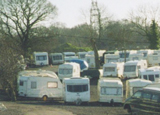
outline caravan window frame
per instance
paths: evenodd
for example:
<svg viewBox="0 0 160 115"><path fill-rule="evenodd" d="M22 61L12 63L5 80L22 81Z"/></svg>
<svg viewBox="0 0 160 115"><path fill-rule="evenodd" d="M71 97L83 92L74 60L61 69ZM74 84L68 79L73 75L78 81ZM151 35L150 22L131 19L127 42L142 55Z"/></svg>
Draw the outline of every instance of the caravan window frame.
<svg viewBox="0 0 160 115"><path fill-rule="evenodd" d="M48 81L47 84L47 88L58 88L58 82L52 81ZM52 83L53 83L53 84L52 85Z"/></svg>
<svg viewBox="0 0 160 115"><path fill-rule="evenodd" d="M37 82L35 81L31 81L31 89L37 89Z"/></svg>
<svg viewBox="0 0 160 115"><path fill-rule="evenodd" d="M123 91L122 93L122 87L101 87L101 95L122 95ZM112 89L116 90L116 93L111 92L113 93L109 93L114 90ZM108 91L106 90L109 89Z"/></svg>
<svg viewBox="0 0 160 115"><path fill-rule="evenodd" d="M22 80L20 80L19 85L22 86L24 85L24 81Z"/></svg>
<svg viewBox="0 0 160 115"><path fill-rule="evenodd" d="M104 71L107 72L115 72L115 67L104 67Z"/></svg>
<svg viewBox="0 0 160 115"><path fill-rule="evenodd" d="M88 84L81 84L79 85L67 85L67 91L73 93L78 93L85 92L89 91L89 87Z"/></svg>
<svg viewBox="0 0 160 115"><path fill-rule="evenodd" d="M36 55L36 60L38 61L42 61L47 60L47 55Z"/></svg>

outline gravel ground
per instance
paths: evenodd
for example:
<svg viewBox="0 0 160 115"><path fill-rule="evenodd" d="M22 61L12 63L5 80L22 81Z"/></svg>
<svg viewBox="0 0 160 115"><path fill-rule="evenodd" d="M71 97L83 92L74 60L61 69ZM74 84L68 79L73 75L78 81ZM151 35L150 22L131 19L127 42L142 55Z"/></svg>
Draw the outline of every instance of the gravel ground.
<svg viewBox="0 0 160 115"><path fill-rule="evenodd" d="M7 109L4 111L0 111L0 115L99 115L129 115L126 110L124 110L122 105L111 106L107 105L102 105L97 102L97 80L91 80L91 99L88 105L85 105L83 104L79 106L72 104L65 105L63 101L61 100L55 100L44 102L40 100L27 99L23 100L19 100L15 102L5 101L4 101L1 99L0 103L3 103L6 107ZM57 72L57 70L58 66L49 66L47 67L43 67L40 69L45 69Z"/></svg>

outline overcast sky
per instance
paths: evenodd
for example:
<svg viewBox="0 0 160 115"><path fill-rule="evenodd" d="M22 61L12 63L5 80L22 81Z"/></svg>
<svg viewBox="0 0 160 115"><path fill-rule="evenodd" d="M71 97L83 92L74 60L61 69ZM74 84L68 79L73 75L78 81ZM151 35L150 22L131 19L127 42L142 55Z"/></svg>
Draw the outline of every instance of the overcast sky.
<svg viewBox="0 0 160 115"><path fill-rule="evenodd" d="M84 23L84 19L82 19L83 17L82 11L84 12L89 10L91 7L91 2L92 0L49 0L50 2L58 8L58 16L56 21L63 23L65 23L66 27L73 27L79 24L80 24ZM139 7L143 5L148 5L157 6L157 4L160 8L160 0L93 0L99 2L98 3L98 6L101 6L106 7L108 13L112 15L113 15L114 19L126 19L128 15L129 11L134 10L135 10Z"/></svg>

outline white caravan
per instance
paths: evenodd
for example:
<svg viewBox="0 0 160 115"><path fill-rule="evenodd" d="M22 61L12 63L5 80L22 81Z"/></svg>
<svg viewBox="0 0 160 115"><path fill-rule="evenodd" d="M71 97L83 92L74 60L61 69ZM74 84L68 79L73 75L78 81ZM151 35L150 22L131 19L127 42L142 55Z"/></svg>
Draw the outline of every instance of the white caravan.
<svg viewBox="0 0 160 115"><path fill-rule="evenodd" d="M150 67L146 69L140 69L139 72L139 78L149 80L153 82L160 82L160 66L152 66L154 67Z"/></svg>
<svg viewBox="0 0 160 115"><path fill-rule="evenodd" d="M134 54L138 52L135 50L125 50L123 51L119 51L119 61L121 62L125 62L129 61L129 56L130 54Z"/></svg>
<svg viewBox="0 0 160 115"><path fill-rule="evenodd" d="M93 68L91 69L95 68L95 56L93 55L86 54L85 59L85 60L88 64L89 68Z"/></svg>
<svg viewBox="0 0 160 115"><path fill-rule="evenodd" d="M49 58L51 64L60 64L64 63L64 58L62 53L50 53Z"/></svg>
<svg viewBox="0 0 160 115"><path fill-rule="evenodd" d="M105 54L104 57L104 63L115 62L120 62L119 58L120 58L119 54L118 53L116 54Z"/></svg>
<svg viewBox="0 0 160 115"><path fill-rule="evenodd" d="M80 65L78 63L70 62L66 62L63 64L59 65L58 72L58 76L61 81L63 78L77 77L80 77Z"/></svg>
<svg viewBox="0 0 160 115"><path fill-rule="evenodd" d="M64 58L64 59L66 62L72 59L78 59L78 55L77 57L75 52L63 52Z"/></svg>
<svg viewBox="0 0 160 115"><path fill-rule="evenodd" d="M117 78L108 78L104 79L99 79L98 82L97 89L98 93L97 91L98 97L98 102L105 103L111 103L109 104L114 105L114 103L122 103L123 101L123 84L121 80Z"/></svg>
<svg viewBox="0 0 160 115"><path fill-rule="evenodd" d="M160 64L160 53L155 53L157 52L150 54L149 54L147 58L148 64L149 67L154 66L159 66Z"/></svg>
<svg viewBox="0 0 160 115"><path fill-rule="evenodd" d="M77 55L79 59L85 60L85 55L88 53L86 52L77 52Z"/></svg>
<svg viewBox="0 0 160 115"><path fill-rule="evenodd" d="M37 66L49 65L47 64L49 64L48 53L46 52L33 52L33 64Z"/></svg>
<svg viewBox="0 0 160 115"><path fill-rule="evenodd" d="M129 59L129 61L134 60L143 60L144 56L143 58L144 55L140 53L133 53L135 54L130 54L129 57L128 61Z"/></svg>
<svg viewBox="0 0 160 115"><path fill-rule="evenodd" d="M90 82L89 78L84 78L78 77L80 78L71 77L73 78L65 78L63 79L64 93L64 102L72 102L76 104L76 105L80 105L83 102L89 102L90 100Z"/></svg>
<svg viewBox="0 0 160 115"><path fill-rule="evenodd" d="M117 77L121 78L123 76L124 62L114 62L116 63L112 62L110 63L105 63L103 66L103 76L101 76L105 78L106 77Z"/></svg>
<svg viewBox="0 0 160 115"><path fill-rule="evenodd" d="M41 70L27 70L19 72L17 81L18 83L18 95L23 97L27 97L42 98L44 101L48 99L49 98L62 98L62 84L58 77L55 73L51 71Z"/></svg>
<svg viewBox="0 0 160 115"><path fill-rule="evenodd" d="M141 89L144 89L142 88L149 84L152 84L152 82L148 80L140 79L129 79L131 80L127 80L126 83L126 99L131 96L137 91Z"/></svg>
<svg viewBox="0 0 160 115"><path fill-rule="evenodd" d="M149 49L140 49L142 50L137 50L138 55L139 54L143 54L143 59L146 60L147 60L148 55L153 53L153 50Z"/></svg>
<svg viewBox="0 0 160 115"><path fill-rule="evenodd" d="M133 61L129 61L124 64L124 70L123 75L123 79L133 78L137 78L138 77L138 73L139 69L142 69L145 68L143 69L147 68L147 61L145 60L135 60Z"/></svg>

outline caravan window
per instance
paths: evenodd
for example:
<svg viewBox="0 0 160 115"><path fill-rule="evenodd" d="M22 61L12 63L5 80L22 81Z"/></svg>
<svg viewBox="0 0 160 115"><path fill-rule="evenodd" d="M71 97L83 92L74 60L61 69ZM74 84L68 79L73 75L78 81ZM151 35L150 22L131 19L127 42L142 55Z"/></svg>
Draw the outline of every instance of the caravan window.
<svg viewBox="0 0 160 115"><path fill-rule="evenodd" d="M124 66L124 72L134 72L136 70L136 66L134 65L126 65L128 66Z"/></svg>
<svg viewBox="0 0 160 115"><path fill-rule="evenodd" d="M56 82L48 82L47 85L48 88L57 88L58 87L58 83Z"/></svg>
<svg viewBox="0 0 160 115"><path fill-rule="evenodd" d="M147 80L148 80L147 77L147 75L143 75L143 78Z"/></svg>
<svg viewBox="0 0 160 115"><path fill-rule="evenodd" d="M147 57L147 53L143 53L143 57Z"/></svg>
<svg viewBox="0 0 160 115"><path fill-rule="evenodd" d="M36 60L42 61L43 60L47 60L47 56L46 55L42 55L40 56L36 56Z"/></svg>
<svg viewBox="0 0 160 115"><path fill-rule="evenodd" d="M105 67L104 71L109 72L114 72L115 71L115 67Z"/></svg>
<svg viewBox="0 0 160 115"><path fill-rule="evenodd" d="M159 78L159 74L156 74L155 77L158 78Z"/></svg>
<svg viewBox="0 0 160 115"><path fill-rule="evenodd" d="M67 91L70 92L83 92L88 91L88 85L86 84L84 85L67 85Z"/></svg>
<svg viewBox="0 0 160 115"><path fill-rule="evenodd" d="M122 88L110 87L111 88L107 87L101 87L101 94L104 95L121 95L122 93Z"/></svg>
<svg viewBox="0 0 160 115"><path fill-rule="evenodd" d="M31 89L36 89L37 87L37 82L31 82Z"/></svg>
<svg viewBox="0 0 160 115"><path fill-rule="evenodd" d="M85 54L80 54L80 58L85 58Z"/></svg>
<svg viewBox="0 0 160 115"><path fill-rule="evenodd" d="M72 69L59 69L59 73L62 74L72 74L72 72L73 74Z"/></svg>
<svg viewBox="0 0 160 115"><path fill-rule="evenodd" d="M54 58L52 59L57 60L62 60L62 56L61 55L57 55L52 57Z"/></svg>
<svg viewBox="0 0 160 115"><path fill-rule="evenodd" d="M154 76L155 75L149 75L149 80L151 81L155 81Z"/></svg>
<svg viewBox="0 0 160 115"><path fill-rule="evenodd" d="M137 57L133 57L132 60L139 60L139 58Z"/></svg>
<svg viewBox="0 0 160 115"><path fill-rule="evenodd" d="M22 86L23 86L23 81L20 80L20 81L19 85Z"/></svg>

